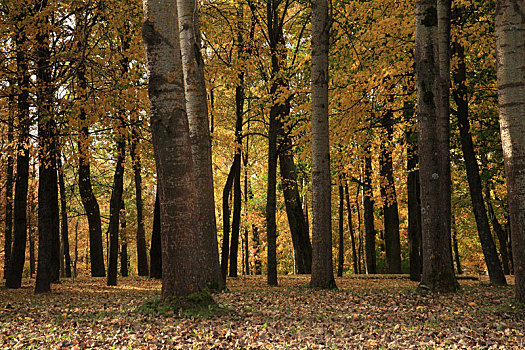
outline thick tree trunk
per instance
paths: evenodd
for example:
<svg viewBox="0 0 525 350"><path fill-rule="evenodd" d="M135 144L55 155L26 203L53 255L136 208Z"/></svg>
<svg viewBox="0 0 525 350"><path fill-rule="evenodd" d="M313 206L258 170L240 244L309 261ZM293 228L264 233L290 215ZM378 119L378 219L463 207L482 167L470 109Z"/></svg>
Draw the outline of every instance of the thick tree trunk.
<svg viewBox="0 0 525 350"><path fill-rule="evenodd" d="M408 213L408 234L409 250L410 272L410 280L419 282L421 279L422 261L421 252L421 214L420 191L417 146L417 134L413 132L414 126L408 126L406 133L407 151L407 191Z"/></svg>
<svg viewBox="0 0 525 350"><path fill-rule="evenodd" d="M348 183L345 183L344 188L344 195L346 199L347 214L348 222L348 229L350 234L352 249L353 266L353 270L354 274L360 273L359 265L360 263L356 248L356 241L352 221L352 210L349 193ZM358 231L358 235L359 233L361 231Z"/></svg>
<svg viewBox="0 0 525 350"><path fill-rule="evenodd" d="M330 163L328 110L329 110L328 87L329 78L328 73L328 60L330 19L328 13L328 2L324 0L312 0L312 65L311 82L312 94L311 98L312 112L311 120L312 130L312 205L313 212L312 231L312 272L310 286L316 288L336 288L333 272L332 251L331 206L331 186Z"/></svg>
<svg viewBox="0 0 525 350"><path fill-rule="evenodd" d="M506 174L512 248L515 277L515 296L517 302L525 303L525 235L523 231L525 224L525 68L525 32L524 2L519 0L498 0L496 6L496 18L495 25L496 41L498 94L500 127Z"/></svg>
<svg viewBox="0 0 525 350"><path fill-rule="evenodd" d="M204 270L203 275L205 282L210 288L219 290L225 287L220 273L216 225L214 191L212 168L211 143L204 72L204 62L202 58L200 43L199 12L196 0L177 0L182 61L185 83L186 109L189 122L192 156L196 179L197 201L202 248L201 258Z"/></svg>
<svg viewBox="0 0 525 350"><path fill-rule="evenodd" d="M29 111L29 92L30 78L25 48L27 39L23 33L17 33L15 40L16 48L17 82L19 90L17 102L18 126L19 132L17 140L17 149L16 172L14 201L13 212L13 243L5 282L7 288L20 288L22 277L25 258L25 252L27 236L27 202L29 167L29 147L30 145L29 134L31 124L31 119Z"/></svg>
<svg viewBox="0 0 525 350"><path fill-rule="evenodd" d="M365 151L366 152L364 162L365 163L364 170L363 199L364 222L365 234L365 250L366 268L368 274L377 274L376 261L376 249L375 245L376 233L374 226L374 204L371 179L372 171L372 165L369 144L367 144Z"/></svg>
<svg viewBox="0 0 525 350"><path fill-rule="evenodd" d="M228 270L228 264L230 248L230 216L229 201L235 175L235 161L241 159L234 158L234 161L229 171L225 185L223 191L222 201L223 219L223 238L221 254L221 275L224 285L226 284L226 278Z"/></svg>
<svg viewBox="0 0 525 350"><path fill-rule="evenodd" d="M343 274L344 262L344 188L341 182L338 187L339 191L339 199L338 232L339 236L338 245L338 263L337 276L341 278ZM341 177L339 181L342 181Z"/></svg>
<svg viewBox="0 0 525 350"><path fill-rule="evenodd" d="M89 130L86 118L86 113L85 109L82 105L80 106L79 121L80 127L78 139L78 176L79 190L82 202L87 216L89 229L89 243L90 253L91 277L101 277L105 276L104 256L103 252L102 233L100 213L98 202L93 192L91 181L89 145ZM81 64L77 69L77 74L78 86L80 90L80 100L87 103L87 82L85 76L85 67Z"/></svg>
<svg viewBox="0 0 525 350"><path fill-rule="evenodd" d="M8 105L9 107L7 126L7 140L8 144L7 155L6 182L5 186L6 190L5 195L5 220L4 243L4 259L3 276L6 278L12 248L13 234L13 200L14 166L14 153L13 149L14 137L14 116L16 111L15 96L13 82L10 82L10 89Z"/></svg>
<svg viewBox="0 0 525 350"><path fill-rule="evenodd" d="M108 262L107 285L110 286L116 286L117 282L118 262L120 213L123 201L122 199L123 191L124 168L125 154L125 140L121 134L122 130L118 130L115 136L117 139L116 146L117 156L110 203L110 217L108 230L110 239L109 242L109 257Z"/></svg>
<svg viewBox="0 0 525 350"><path fill-rule="evenodd" d="M196 174L193 164L189 126L185 107L183 73L178 36L177 9L170 0L144 0L143 38L145 43L148 78L148 89L150 101L152 141L157 169L161 218L162 258L162 289L161 298L164 300L175 295L182 297L202 290L206 283L203 274L204 269L201 257L202 245L199 224L199 210L196 187Z"/></svg>
<svg viewBox="0 0 525 350"><path fill-rule="evenodd" d="M157 190L154 208L154 215L152 233L150 252L150 277L159 279L162 278L162 264L161 229L160 204L159 200L158 187Z"/></svg>
<svg viewBox="0 0 525 350"><path fill-rule="evenodd" d="M120 255L120 273L122 277L129 277L129 262L127 249L128 245L128 241L126 229L127 225L126 218L125 202L123 198L121 204L120 220L120 224L121 228L120 233L121 246Z"/></svg>
<svg viewBox="0 0 525 350"><path fill-rule="evenodd" d="M497 249L492 236L483 197L480 173L470 129L466 80L466 70L464 48L459 44L454 42L454 50L458 59L458 63L457 67L454 71L454 83L453 96L457 106L457 116L460 133L462 149L470 192L478 233L489 275L491 284L503 286L507 284L502 267L498 257Z"/></svg>
<svg viewBox="0 0 525 350"><path fill-rule="evenodd" d="M69 240L68 217L66 191L65 186L64 171L61 152L58 152L57 157L58 176L59 186L60 201L61 215L61 250L63 255L60 259L64 261L64 269L65 277L71 277L71 261Z"/></svg>
<svg viewBox="0 0 525 350"><path fill-rule="evenodd" d="M449 147L448 79L449 69L447 65L448 55L447 47L448 43L450 3L446 4L446 0L416 0L416 8L415 61L418 103L418 150L419 158L422 217L423 267L422 279L418 289L436 292L451 292L457 290L452 261L450 226L450 182Z"/></svg>
<svg viewBox="0 0 525 350"><path fill-rule="evenodd" d="M390 274L401 274L401 250L399 232L399 216L398 211L397 198L394 181L393 169L392 152L390 148L393 136L393 129L392 112L388 111L383 114L381 122L386 133L382 139L382 145L380 157L380 178L381 176L380 189L383 203L384 223L384 231L386 254L386 272Z"/></svg>

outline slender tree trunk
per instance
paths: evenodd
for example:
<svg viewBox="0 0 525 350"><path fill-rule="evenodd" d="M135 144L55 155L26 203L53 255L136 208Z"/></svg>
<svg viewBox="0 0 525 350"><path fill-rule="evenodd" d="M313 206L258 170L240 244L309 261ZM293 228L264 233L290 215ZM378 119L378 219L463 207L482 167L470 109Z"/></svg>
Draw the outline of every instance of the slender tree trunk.
<svg viewBox="0 0 525 350"><path fill-rule="evenodd" d="M417 135L413 130L414 126L408 126L406 133L407 147L407 190L408 212L408 233L409 249L410 271L410 279L413 281L421 281L422 262L421 251L421 214L420 191L417 146Z"/></svg>
<svg viewBox="0 0 525 350"><path fill-rule="evenodd" d="M353 270L354 274L360 273L358 265L360 264L359 259L356 248L356 241L352 223L352 211L349 193L348 183L345 182L344 189L344 195L346 199L348 228L350 234L352 249L353 266ZM359 235L359 230L358 233Z"/></svg>
<svg viewBox="0 0 525 350"><path fill-rule="evenodd" d="M508 246L507 244L509 256L510 272L511 275L514 275L514 264L512 246L512 238L510 230L511 230L510 223L510 219L507 215L506 219L505 230L508 241Z"/></svg>
<svg viewBox="0 0 525 350"><path fill-rule="evenodd" d="M502 144L506 174L512 248L515 277L515 296L517 302L525 303L525 235L523 231L525 224L525 68L525 52L523 48L525 44L525 7L523 1L513 0L498 0L496 4L496 10L495 31L496 35L497 71L499 115Z"/></svg>
<svg viewBox="0 0 525 350"><path fill-rule="evenodd" d="M137 260L138 276L148 276L148 264L146 243L143 212L142 187L141 162L140 155L137 154L138 136L137 129L133 126L132 129L130 153L134 175L135 189L136 194L135 198L137 218L137 231L136 235L137 249Z"/></svg>
<svg viewBox="0 0 525 350"><path fill-rule="evenodd" d="M203 250L201 254L205 282L210 288L219 290L225 287L220 273L218 249L212 167L211 144L204 72L204 62L202 58L200 43L199 12L196 0L177 0L181 47L182 63L184 75L187 117L188 115L192 155L196 178L197 202L202 246Z"/></svg>
<svg viewBox="0 0 525 350"><path fill-rule="evenodd" d="M254 269L254 274L257 275L261 275L262 273L262 264L260 258L260 241L258 228L256 225L252 225L252 233L254 249L253 257Z"/></svg>
<svg viewBox="0 0 525 350"><path fill-rule="evenodd" d="M480 173L470 129L466 80L466 70L464 48L459 44L454 42L454 50L458 59L458 63L457 67L454 71L454 83L453 96L457 106L458 127L459 126L463 156L465 164L474 214L476 221L478 233L489 275L491 284L503 286L507 284L502 267L498 257L497 249L492 236L483 197Z"/></svg>
<svg viewBox="0 0 525 350"><path fill-rule="evenodd" d="M150 101L152 140L157 169L161 218L162 258L162 289L161 296L163 300L175 295L183 297L201 290L205 287L204 268L201 258L202 247L200 227L194 224L200 222L196 186L196 174L193 164L189 126L185 107L183 73L178 36L177 9L170 0L144 0L143 38L145 43L148 78L148 89Z"/></svg>
<svg viewBox="0 0 525 350"><path fill-rule="evenodd" d="M9 262L11 255L13 236L13 200L14 166L14 154L13 150L14 136L14 116L16 111L15 96L13 82L10 82L10 89L8 105L9 107L7 126L7 141L8 143L7 154L6 182L5 186L6 190L5 195L5 220L4 243L4 261L3 276L6 278Z"/></svg>
<svg viewBox="0 0 525 350"><path fill-rule="evenodd" d="M487 204L487 209L488 215L492 223L493 230L498 238L499 243L502 262L504 273L506 275L510 274L509 253L507 247L508 243L507 236L507 232L503 228L499 222L496 216L492 205L492 201L488 185L485 189L485 197Z"/></svg>
<svg viewBox="0 0 525 350"><path fill-rule="evenodd" d="M120 258L120 272L122 277L129 277L129 262L127 249L128 245L128 241L126 229L127 225L126 218L125 202L123 198L121 203L120 222L121 227L120 234L121 243Z"/></svg>
<svg viewBox="0 0 525 350"><path fill-rule="evenodd" d="M17 140L17 152L16 169L15 188L13 212L13 243L6 278L6 287L13 289L20 288L25 258L25 252L27 236L27 200L29 169L29 149L30 145L29 134L30 127L32 123L29 111L29 92L30 78L26 53L27 38L24 33L18 32L15 37L16 53L18 96L17 102L18 126L19 132Z"/></svg>
<svg viewBox="0 0 525 350"><path fill-rule="evenodd" d="M344 262L344 188L342 184L342 180L340 176L341 182L338 187L339 191L339 205L338 228L339 233L338 252L338 265L337 276L341 278L343 274Z"/></svg>
<svg viewBox="0 0 525 350"><path fill-rule="evenodd" d="M152 234L150 252L150 277L159 279L162 278L162 258L161 235L161 228L160 205L158 191L158 187L157 190L154 208L154 216Z"/></svg>
<svg viewBox="0 0 525 350"><path fill-rule="evenodd" d="M450 16L450 3L445 0L416 0L415 64L418 102L418 145L422 214L423 274L418 290L429 290L433 292L451 292L456 290L456 282L453 269L450 227L450 184L448 91L449 85L448 51Z"/></svg>
<svg viewBox="0 0 525 350"><path fill-rule="evenodd" d="M359 207L359 200L360 186L358 186L356 193L356 209L358 221L358 247L357 245L358 262L357 267L358 265L358 272L360 275L362 271L362 267L364 267L366 272L366 263L364 263L364 253L362 253L363 249L363 237L362 228L361 211Z"/></svg>
<svg viewBox="0 0 525 350"><path fill-rule="evenodd" d="M460 275L463 273L460 261L459 250L457 236L457 228L454 214L452 214L452 222L451 226L452 230L452 237L453 251L454 251L457 274Z"/></svg>
<svg viewBox="0 0 525 350"><path fill-rule="evenodd" d="M236 121L235 140L235 145L234 166L233 201L233 207L231 241L229 259L230 257L229 277L237 277L239 236L240 232L241 206L242 199L241 186L241 164L242 134L243 110L244 92L242 88L238 86L236 89L236 113L237 117ZM243 84L243 78L240 83Z"/></svg>
<svg viewBox="0 0 525 350"><path fill-rule="evenodd" d="M374 226L374 204L371 179L372 171L372 165L369 144L366 147L364 174L363 195L364 224L365 232L365 248L366 268L368 274L377 274L376 261L376 249L375 245L376 233Z"/></svg>
<svg viewBox="0 0 525 350"><path fill-rule="evenodd" d="M275 105L271 107L268 137L269 141L268 156L268 169L267 192L266 214L267 234L267 284L275 286L278 284L277 277L277 267L276 244L277 237L276 222L276 176L277 160L278 156L277 151L277 139L278 127L277 125L278 111Z"/></svg>
<svg viewBox="0 0 525 350"><path fill-rule="evenodd" d="M29 187L28 204L27 221L29 244L29 264L30 278L34 278L36 273L35 243L35 222L34 224L36 201L35 203L34 189ZM31 178L35 178L34 172Z"/></svg>
<svg viewBox="0 0 525 350"><path fill-rule="evenodd" d="M121 135L122 131L118 129L116 137L117 141L117 157L110 203L110 214L109 227L108 229L110 238L109 247L109 257L108 262L107 285L110 286L117 286L118 257L119 245L119 229L120 213L122 208L123 198L122 200L123 190L124 167L125 155L125 138Z"/></svg>
<svg viewBox="0 0 525 350"><path fill-rule="evenodd" d="M384 230L386 257L386 261L387 273L394 274L401 274L401 250L399 232L399 215L398 211L397 198L394 181L393 168L392 153L390 149L393 136L393 129L392 112L388 111L383 114L381 122L386 132L384 136L387 140L382 139L382 147L380 157L380 173L381 177L380 188L383 203L384 223Z"/></svg>
<svg viewBox="0 0 525 350"><path fill-rule="evenodd" d="M71 276L71 260L69 242L68 216L67 207L67 202L65 184L63 163L62 162L62 155L58 151L57 158L58 175L59 187L60 198L61 214L61 245L63 254L64 266L65 277L70 278Z"/></svg>
<svg viewBox="0 0 525 350"><path fill-rule="evenodd" d="M98 202L93 192L91 181L89 145L89 130L86 118L86 110L82 105L80 106L79 119L80 127L78 141L78 166L79 190L82 202L88 219L91 274L92 277L101 277L105 276L105 272L100 211ZM87 103L87 82L85 76L85 68L82 63L77 69L77 74L78 86L80 90L80 100Z"/></svg>
<svg viewBox="0 0 525 350"><path fill-rule="evenodd" d="M329 143L328 98L328 60L330 19L328 13L328 2L324 0L312 0L312 72L311 76L312 86L312 115L311 119L312 127L312 207L313 211L312 232L312 272L310 286L316 288L336 288L333 272L332 253L331 207L331 187Z"/></svg>
<svg viewBox="0 0 525 350"><path fill-rule="evenodd" d="M226 283L226 278L228 270L228 260L230 249L230 216L229 201L235 175L235 160L238 158L234 158L234 162L231 167L223 191L222 203L223 215L223 238L221 256L221 276L225 285Z"/></svg>

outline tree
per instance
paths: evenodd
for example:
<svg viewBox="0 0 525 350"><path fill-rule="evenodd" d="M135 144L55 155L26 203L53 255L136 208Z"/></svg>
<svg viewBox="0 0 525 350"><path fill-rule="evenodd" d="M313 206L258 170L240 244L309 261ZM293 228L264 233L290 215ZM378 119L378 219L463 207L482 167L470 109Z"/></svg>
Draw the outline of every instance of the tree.
<svg viewBox="0 0 525 350"><path fill-rule="evenodd" d="M415 64L417 95L418 145L422 216L423 272L419 290L429 290L435 292L455 292L456 286L452 261L450 225L450 187L449 142L448 83L449 67L447 66L449 37L450 15L450 3L445 0L416 0Z"/></svg>
<svg viewBox="0 0 525 350"><path fill-rule="evenodd" d="M144 0L144 18L142 34L145 43L148 75L148 88L150 103L151 132L157 171L161 220L162 260L162 289L161 298L164 300L175 295L181 297L200 291L204 286L202 273L201 246L199 228L195 223L199 222L194 170L191 149L191 144L188 120L186 113L182 66L178 36L177 9L170 0Z"/></svg>
<svg viewBox="0 0 525 350"><path fill-rule="evenodd" d="M161 236L161 228L160 209L160 205L158 191L158 187L156 194L153 215L153 225L150 252L150 278L162 278L162 259Z"/></svg>
<svg viewBox="0 0 525 350"><path fill-rule="evenodd" d="M16 107L15 104L15 91L12 80L9 84L10 89L8 98L9 100L8 104L9 108L8 117L7 140L8 144L7 155L7 159L5 193L5 220L4 243L4 257L3 276L6 277L8 267L11 254L13 235L13 208L14 158L13 146L14 140L14 120Z"/></svg>
<svg viewBox="0 0 525 350"><path fill-rule="evenodd" d="M518 302L525 302L525 236L522 231L525 226L525 88L525 73L523 69L525 62L525 52L523 48L525 44L525 17L523 16L525 9L523 1L509 0L498 0L496 6L495 31L496 35L497 73L499 113L501 136L505 165L512 248L515 277L515 297Z"/></svg>
<svg viewBox="0 0 525 350"><path fill-rule="evenodd" d="M328 11L328 2L324 0L312 0L312 118L312 200L313 215L312 228L312 273L310 286L316 288L336 288L333 272L332 253L331 207L331 187L330 164L329 133L328 70L328 57L330 22Z"/></svg>
<svg viewBox="0 0 525 350"><path fill-rule="evenodd" d="M374 203L372 189L372 181L371 177L372 173L372 162L370 152L370 145L368 140L365 148L364 167L363 202L365 237L365 250L366 270L368 274L373 274L377 273L376 260L376 249L375 244L376 232L374 226Z"/></svg>

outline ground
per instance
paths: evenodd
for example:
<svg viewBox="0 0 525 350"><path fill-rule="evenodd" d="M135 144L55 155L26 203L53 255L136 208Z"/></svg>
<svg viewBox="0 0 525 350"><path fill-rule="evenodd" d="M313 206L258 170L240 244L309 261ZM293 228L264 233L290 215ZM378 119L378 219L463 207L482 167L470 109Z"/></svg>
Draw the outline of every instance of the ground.
<svg viewBox="0 0 525 350"><path fill-rule="evenodd" d="M46 295L33 295L33 280L24 280L24 288L17 290L0 289L0 348L71 348L107 348L242 349L306 349L405 348L525 349L525 310L512 302L513 286L502 288L489 286L486 281L461 281L460 293L445 295L418 295L413 292L417 285L403 276L379 276L375 278L348 276L336 279L339 290L324 291L307 289L308 278L304 276L283 276L279 278L279 287L266 287L265 276L228 279L228 291L213 296L222 308L210 315L193 315L177 316L172 312L149 315L144 305L160 294L160 281L137 277L121 278L117 287L106 287L104 278L83 278L65 281L53 286L53 293Z"/></svg>

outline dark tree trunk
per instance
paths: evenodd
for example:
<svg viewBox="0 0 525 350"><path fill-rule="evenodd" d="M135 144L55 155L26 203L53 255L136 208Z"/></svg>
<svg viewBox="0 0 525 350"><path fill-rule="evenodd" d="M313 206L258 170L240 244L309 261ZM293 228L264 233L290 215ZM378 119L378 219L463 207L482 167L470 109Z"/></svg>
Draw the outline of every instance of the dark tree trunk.
<svg viewBox="0 0 525 350"><path fill-rule="evenodd" d="M354 275L360 273L358 266L360 264L358 255L356 249L356 243L355 236L352 223L352 211L349 193L348 183L345 183L344 190L344 195L346 199L347 213L348 223L348 227L350 235L352 248L353 268Z"/></svg>
<svg viewBox="0 0 525 350"><path fill-rule="evenodd" d="M121 203L120 223L121 227L120 236L121 241L120 260L120 272L122 277L129 277L129 262L127 250L128 244L128 239L126 229L127 224L126 219L126 215L125 202L123 199Z"/></svg>
<svg viewBox="0 0 525 350"><path fill-rule="evenodd" d="M17 80L19 92L17 102L17 112L19 121L18 125L19 131L17 142L17 152L16 169L15 190L13 212L13 243L6 278L6 288L21 288L21 283L25 258L25 252L27 236L27 200L29 169L29 147L30 145L29 134L31 123L31 119L29 111L29 91L30 79L26 51L22 48L26 45L27 39L23 33L17 33L15 40L16 48Z"/></svg>
<svg viewBox="0 0 525 350"><path fill-rule="evenodd" d="M277 126L279 115L279 107L275 105L271 107L268 136L269 141L268 156L268 168L267 191L266 213L267 235L267 284L275 286L278 284L277 277L277 267L276 244L277 237L276 222L276 176L277 160L278 156L277 151L277 140L278 126Z"/></svg>
<svg viewBox="0 0 525 350"><path fill-rule="evenodd" d="M357 273L361 274L362 272L362 268L364 267L366 272L366 263L364 262L363 241L362 223L361 216L361 211L359 207L359 200L360 186L358 186L356 194L356 209L358 221L358 238L357 247L358 261L357 268L358 266L358 271ZM361 199L364 201L364 198Z"/></svg>
<svg viewBox="0 0 525 350"><path fill-rule="evenodd" d="M463 273L460 261L459 251L457 237L457 228L455 219L455 215L452 215L452 241L455 258L456 267L458 275L460 275Z"/></svg>
<svg viewBox="0 0 525 350"><path fill-rule="evenodd" d="M508 248L507 250L508 245L507 232L503 228L499 222L496 216L492 205L492 201L488 185L485 190L485 198L487 202L487 207L488 215L492 223L493 228L498 238L499 243L502 262L504 272L506 275L510 274L509 255Z"/></svg>
<svg viewBox="0 0 525 350"><path fill-rule="evenodd" d="M223 217L223 238L221 256L221 275L225 284L228 270L228 261L230 249L230 214L229 203L230 195L232 188L235 176L235 166L236 168L235 160L239 161L241 160L235 157L233 162L228 175L223 191L222 203Z"/></svg>
<svg viewBox="0 0 525 350"><path fill-rule="evenodd" d="M102 233L100 211L98 203L93 191L91 181L89 146L89 131L86 119L86 112L84 108L80 107L79 121L80 127L78 141L78 164L79 190L82 202L88 219L91 272L92 277L105 277L105 269L102 238ZM85 67L81 64L77 69L77 75L78 85L80 89L80 99L87 103L87 82L85 76Z"/></svg>
<svg viewBox="0 0 525 350"><path fill-rule="evenodd" d="M14 134L14 117L16 110L14 86L14 83L10 81L8 101L9 113L8 111L7 132L7 144L8 142L7 155L6 182L5 186L6 190L5 195L5 220L4 243L4 260L3 275L6 279L7 270L11 254L13 235L13 200L14 166L14 154L13 150Z"/></svg>
<svg viewBox="0 0 525 350"><path fill-rule="evenodd" d="M417 134L412 131L413 126L409 126L406 132L407 152L407 190L408 212L408 236L409 250L410 272L410 279L413 281L421 281L422 262L421 255L421 209L420 198L418 161L417 148Z"/></svg>
<svg viewBox="0 0 525 350"><path fill-rule="evenodd" d="M341 278L343 274L344 262L344 188L341 182L338 187L339 191L339 202L338 229L339 233L338 252L338 265L337 276ZM339 181L342 181L341 177Z"/></svg>
<svg viewBox="0 0 525 350"><path fill-rule="evenodd" d="M161 226L160 207L158 191L158 187L157 190L154 209L154 218L153 223L151 243L150 252L150 277L159 279L162 278L162 258L161 235Z"/></svg>
<svg viewBox="0 0 525 350"><path fill-rule="evenodd" d="M510 219L507 215L506 220L505 231L508 239L508 243L509 263L510 274L514 275L514 265L513 254L512 243L511 228L510 223Z"/></svg>
<svg viewBox="0 0 525 350"><path fill-rule="evenodd" d="M390 274L397 274L401 273L401 250L399 232L399 219L397 198L394 181L391 145L393 137L393 128L392 111L387 111L383 116L381 121L382 125L386 132L386 141L382 138L382 145L380 157L380 177L381 175L380 189L383 203L384 223L384 232L386 256L386 272Z"/></svg>
<svg viewBox="0 0 525 350"><path fill-rule="evenodd" d="M376 249L375 245L376 233L374 226L374 204L371 179L372 171L372 164L369 146L367 144L365 159L363 192L364 200L363 199L365 238L365 253L367 272L369 274L377 274L376 263Z"/></svg>
<svg viewBox="0 0 525 350"><path fill-rule="evenodd" d="M125 156L125 141L121 135L116 135L117 139L117 157L110 203L110 218L108 231L110 236L108 265L107 284L109 286L116 286L117 284L118 258L119 242L119 227L120 213L123 201L122 199L123 191L124 164Z"/></svg>
<svg viewBox="0 0 525 350"><path fill-rule="evenodd" d="M57 160L59 188L60 195L61 217L61 240L63 256L64 266L65 277L71 277L71 261L69 241L68 219L66 191L65 187L64 170L62 160L62 156L59 151L57 155Z"/></svg>
<svg viewBox="0 0 525 350"><path fill-rule="evenodd" d="M253 259L254 269L254 274L257 275L261 275L262 273L262 263L260 259L260 241L258 228L256 225L252 225L252 232L254 247Z"/></svg>
<svg viewBox="0 0 525 350"><path fill-rule="evenodd" d="M248 199L254 197L251 191L251 187L249 187L248 172L248 149L249 151L248 143L249 139L247 137L246 142L246 148L242 158L243 158L244 176L244 202L245 208L248 208ZM249 230L247 225L245 225L244 232L244 255L243 259L244 269L246 275L250 275L251 273L249 265Z"/></svg>
<svg viewBox="0 0 525 350"><path fill-rule="evenodd" d="M137 231L136 235L137 249L137 260L138 276L148 276L148 264L146 243L143 213L142 186L141 165L140 157L136 152L138 140L138 136L135 126L132 130L130 153L134 175L135 189L136 196L135 198L137 218Z"/></svg>
<svg viewBox="0 0 525 350"><path fill-rule="evenodd" d="M279 155L279 160L282 186L285 203L286 211L288 219L296 261L297 273L302 274L307 274L311 273L311 268L312 250L307 222L303 211L298 186L296 168L294 163L293 154L291 151L292 146L288 139L283 140L284 149Z"/></svg>
<svg viewBox="0 0 525 350"><path fill-rule="evenodd" d="M29 262L30 278L34 278L36 273L36 265L35 242L35 225L34 221L35 217L35 211L36 203L34 193L35 192L33 188L29 188L28 201L27 224L28 229L29 247ZM32 179L36 177L34 173L34 167L31 175Z"/></svg>

